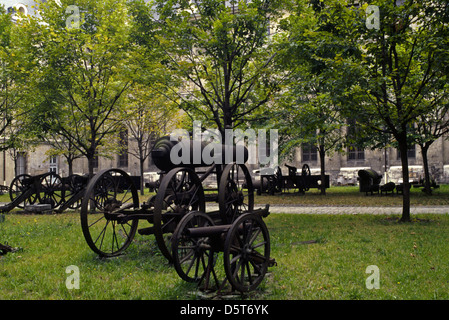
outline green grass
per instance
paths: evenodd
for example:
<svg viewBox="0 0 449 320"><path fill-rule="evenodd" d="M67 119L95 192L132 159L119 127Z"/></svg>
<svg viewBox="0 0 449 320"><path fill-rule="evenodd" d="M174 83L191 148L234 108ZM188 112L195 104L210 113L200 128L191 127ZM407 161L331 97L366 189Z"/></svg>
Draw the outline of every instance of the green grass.
<svg viewBox="0 0 449 320"><path fill-rule="evenodd" d="M326 189L326 196L321 196L319 190L315 189L311 189L304 194L296 193L292 191L277 194L273 196L265 194L259 196L255 194L255 204L287 204L310 205L342 205L365 206L402 206L402 195L380 195L376 194L372 195L366 195L360 192L358 186L345 186L343 187L335 186ZM416 206L449 205L449 185L441 185L440 188L433 190L433 195L429 196L422 192L420 188L411 188L411 205ZM145 189L144 195L140 195L140 203L148 200L154 193ZM8 194L0 195L0 202L9 203L10 199Z"/></svg>
<svg viewBox="0 0 449 320"><path fill-rule="evenodd" d="M288 204L311 205L341 205L364 206L402 206L402 195L377 195L379 194L368 195L359 191L359 186L349 187L340 187L336 186L326 189L326 195L324 196L316 189L311 189L304 194L290 192L280 193L273 196L265 194L259 196L255 195L255 202L258 204ZM449 205L449 185L441 185L440 188L433 190L433 194L429 196L422 192L420 188L411 188L411 205L418 206Z"/></svg>
<svg viewBox="0 0 449 320"><path fill-rule="evenodd" d="M449 224L449 216L423 216L411 223L405 224L396 223L398 218L361 215L357 216L308 216L274 215L267 220L270 226L273 251L277 253L278 266L274 270L268 286L272 297L276 299L449 299L449 275L446 271L449 254L446 248L447 234ZM380 289L367 290L366 279L371 275L365 273L369 265L376 265L380 272ZM307 240L315 240L317 243L303 244Z"/></svg>
<svg viewBox="0 0 449 320"><path fill-rule="evenodd" d="M419 215L410 223L398 223L395 216L345 215L294 215L272 214L265 220L269 228L272 248L271 256L277 260L277 266L270 268L270 272L261 286L245 298L252 299L277 299L282 300L315 299L449 299L449 275L447 268L449 257L447 246L449 239L449 215ZM122 256L101 260L88 247L82 234L78 213L66 213L59 215L22 215L13 213L5 215L5 221L0 224L0 242L20 249L15 252L0 257L0 299L194 299L195 286L182 281L158 250L153 237L136 235L135 241ZM80 271L80 289L67 289L65 283L67 277L66 268L71 265L77 266ZM371 275L364 272L369 265L376 265L380 272L380 289L366 289L366 279Z"/></svg>

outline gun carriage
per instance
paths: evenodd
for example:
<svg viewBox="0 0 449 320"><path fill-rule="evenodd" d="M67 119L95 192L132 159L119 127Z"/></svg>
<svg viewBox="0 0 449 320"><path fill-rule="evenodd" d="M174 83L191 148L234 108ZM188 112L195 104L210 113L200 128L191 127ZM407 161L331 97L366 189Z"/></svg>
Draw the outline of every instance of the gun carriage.
<svg viewBox="0 0 449 320"><path fill-rule="evenodd" d="M153 235L162 254L173 264L178 273L184 280L198 282L215 275L213 255L223 251L229 275L228 279L234 288L240 291L253 290L261 281L271 260L269 258L269 240L268 231L261 217L268 215L268 208L254 211L254 195L251 177L244 163L230 162L226 163L226 151L230 150L235 160L239 149L243 152L245 163L248 157L247 148L221 146L221 152L214 159L223 160L210 163L194 162L194 147L191 141L170 141L169 137L163 137L157 141L152 151L152 157L155 164L162 172L163 177L158 187L157 193L146 202L140 204L136 187L128 175L120 169L108 169L98 173L88 184L81 206L81 226L87 243L92 250L103 257L111 257L122 253L131 243L136 233L144 235ZM178 143L187 143L187 149L179 148L179 156L188 149L191 162L175 164L171 159L172 150L179 147ZM257 230L265 239L253 249L248 233ZM203 182L210 177L216 177L216 188L203 187ZM206 212L206 203L218 203L218 209ZM139 220L146 220L152 226L138 229ZM240 258L230 258L235 255L239 256L239 250L244 252L245 262L238 262ZM240 277L233 277L235 269L239 270ZM201 144L201 154L207 148L206 144ZM194 246L185 246L186 243L194 243ZM241 243L242 249L234 244ZM250 224L254 227L247 229ZM261 247L263 252L259 253Z"/></svg>
<svg viewBox="0 0 449 320"><path fill-rule="evenodd" d="M26 209L37 204L46 204L50 210L54 210L57 212L62 212L69 208L74 209L79 208L88 180L86 176L73 175L62 178L57 174L53 172L49 172L44 174L32 176L27 174L22 174L15 177L12 181L8 189L10 199L10 203L0 207L0 212L9 212L15 208Z"/></svg>
<svg viewBox="0 0 449 320"><path fill-rule="evenodd" d="M321 175L312 175L309 165L305 164L302 167L300 172L298 172L297 168L286 164L285 166L288 168L288 175L283 176L281 168L277 166L268 173L260 173L260 180L254 181L254 187L259 195L265 193L272 195L276 193L283 192L290 190L297 190L298 192L303 194L311 188L321 188L322 186ZM324 187L329 189L329 175L325 175Z"/></svg>
<svg viewBox="0 0 449 320"><path fill-rule="evenodd" d="M89 179L87 175L82 175L74 174L67 177L61 178L61 182L63 191L62 196L62 200L59 204L58 208L55 210L57 213L61 213L67 209L79 209L81 206L81 202L85 192Z"/></svg>

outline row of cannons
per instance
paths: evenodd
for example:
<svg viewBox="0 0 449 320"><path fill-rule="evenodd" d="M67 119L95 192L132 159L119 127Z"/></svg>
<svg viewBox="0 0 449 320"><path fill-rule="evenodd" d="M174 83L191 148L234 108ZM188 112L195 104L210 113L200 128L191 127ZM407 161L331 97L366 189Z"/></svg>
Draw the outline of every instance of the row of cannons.
<svg viewBox="0 0 449 320"><path fill-rule="evenodd" d="M8 192L11 201L7 204L0 207L0 212L8 212L16 208L24 209L28 211L40 211L44 209L51 211L62 212L68 209L78 209L81 205L81 201L84 195L85 188L89 180L87 176L84 176L75 174L62 178L57 174L53 172L49 172L44 174L33 176L26 174L20 174L13 179L10 185L6 190Z"/></svg>
<svg viewBox="0 0 449 320"><path fill-rule="evenodd" d="M60 213L67 208L79 208L83 235L89 247L101 257L113 257L121 254L130 246L137 232L142 235L153 235L161 253L174 267L179 276L185 281L197 283L204 290L221 290L229 283L233 291L246 292L255 290L263 280L270 267L277 263L270 256L270 236L263 218L269 216L269 206L254 209L254 189L251 177L245 164L234 162L220 164L173 164L170 158L171 149L178 143L164 137L157 141L152 153L152 157L156 166L161 170L161 178L155 194L145 202L139 203L138 191L132 177L121 169L109 169L98 172L90 181L78 176L62 179L51 173L42 176L18 178L15 186L11 186L10 191L15 190L11 203L0 209L7 212L19 204L41 202L49 204ZM216 178L216 188L205 187L204 180L209 177ZM138 228L141 221L150 227ZM206 204L212 204L212 209L206 210ZM223 268L217 273L219 265Z"/></svg>
<svg viewBox="0 0 449 320"><path fill-rule="evenodd" d="M260 170L260 179L254 182L254 187L259 195L263 193L273 195L277 193L286 192L293 190L301 194L303 194L311 188L329 188L330 184L329 179L329 175L325 175L325 180L323 183L321 175L312 175L311 170L308 164L304 164L300 170L293 166L285 164L288 170L288 175L283 175L282 170L278 165L272 170L267 170L263 173L264 169Z"/></svg>

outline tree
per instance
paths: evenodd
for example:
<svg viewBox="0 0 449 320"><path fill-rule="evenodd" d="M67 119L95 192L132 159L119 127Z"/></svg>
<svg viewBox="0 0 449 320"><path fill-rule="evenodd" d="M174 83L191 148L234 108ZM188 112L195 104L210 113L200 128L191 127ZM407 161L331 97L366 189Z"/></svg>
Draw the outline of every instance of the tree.
<svg viewBox="0 0 449 320"><path fill-rule="evenodd" d="M0 126L0 134L3 135L5 130L10 124L12 120L10 112L10 95L9 91L12 86L12 80L8 71L8 61L11 56L8 52L8 48L10 44L10 35L12 24L10 15L7 15L3 6L0 6L0 64L1 70L0 77L0 113L3 120ZM1 141L3 142L2 149L5 148L5 141Z"/></svg>
<svg viewBox="0 0 449 320"><path fill-rule="evenodd" d="M14 147L19 140L12 134L23 132L19 129L21 120L26 113L26 109L22 108L30 89L27 83L29 72L28 70L32 67L33 62L29 55L21 49L23 44L29 42L30 36L23 33L12 21L11 14L7 14L2 6L0 6L0 115L2 119L0 125L0 134L4 137L9 136L0 141L0 150L5 150Z"/></svg>
<svg viewBox="0 0 449 320"><path fill-rule="evenodd" d="M432 195L431 181L428 160L428 151L430 147L437 139L446 135L449 131L449 104L447 100L448 90L443 96L438 96L430 102L435 105L434 106L429 113L419 116L413 128L413 138L420 147L423 161L424 175L424 190L428 195Z"/></svg>
<svg viewBox="0 0 449 320"><path fill-rule="evenodd" d="M282 17L282 1L255 0L250 2L213 0L203 1L168 1L156 0L153 7L140 4L135 11L135 19L139 22L138 34L140 43L151 49L158 46L162 54L161 67L164 71L159 79L171 94L167 96L177 103L192 119L202 120L208 125L213 124L224 135L225 128L235 128L256 120L254 116L257 109L270 101L284 77L276 73L276 53L272 26ZM157 12L152 18L151 12Z"/></svg>
<svg viewBox="0 0 449 320"><path fill-rule="evenodd" d="M366 9L368 4L362 1L359 10L359 19L355 21L353 30L347 33L349 41L358 41L361 54L350 59L334 59L335 67L343 66L352 72L357 81L350 89L352 100L347 104L349 113L358 115L356 124L368 132L372 130L394 137L401 155L403 186L403 209L401 221L410 221L410 186L407 153L410 143L410 130L419 117L432 111L434 104L425 101L433 101L433 97L441 85L438 80L446 77L440 65L447 60L448 46L447 47L448 31L447 23L440 23L448 13L448 4L443 1L384 1L375 1L379 12L378 19L380 23L376 26L368 28ZM350 15L345 10L338 15L343 20Z"/></svg>
<svg viewBox="0 0 449 320"><path fill-rule="evenodd" d="M146 88L141 85L135 85L131 90L126 101L127 108L123 111L128 114L123 117L123 123L127 129L128 135L131 139L135 140L136 144L127 150L128 153L138 159L139 163L141 182L140 190L142 195L144 194L144 163L150 155L154 142L163 135L170 133L167 131L179 128L182 117L179 114L179 110L170 104L164 96Z"/></svg>
<svg viewBox="0 0 449 320"><path fill-rule="evenodd" d="M17 175L17 161L18 152L28 150L36 143L36 137L30 132L29 111L27 106L33 99L33 89L29 80L36 61L33 56L33 50L30 50L31 46L32 34L27 33L12 20L13 16L9 13L5 13L3 6L0 6L0 114L2 118L0 125L0 134L2 137L0 143L0 150L8 151L15 163L15 174ZM25 18L20 12L15 17L17 22Z"/></svg>
<svg viewBox="0 0 449 320"><path fill-rule="evenodd" d="M76 6L70 6L71 2L63 1L38 2L41 17L33 17L21 22L22 28L27 29L29 33L34 35L33 47L39 64L34 70L33 83L37 89L36 93L37 101L33 107L34 121L41 121L44 125L44 129L61 136L88 159L89 177L93 177L94 161L97 155L108 154L107 143L120 127L119 111L121 99L132 84L135 67L132 61L132 46L129 40L130 24L125 0L108 0L100 2L89 0L78 1Z"/></svg>
<svg viewBox="0 0 449 320"><path fill-rule="evenodd" d="M380 0L373 3L360 2L354 7L351 1L312 1L310 6L317 14L314 22L299 29L300 40L306 38L298 48L299 55L309 56L316 75L328 73L323 83L338 79L330 87L332 101L338 102L342 118L356 118L357 132L366 134L361 137L376 146L387 138L392 137L401 154L403 177L403 213L400 221L410 221L410 196L407 151L410 144L411 129L420 117L430 113L441 96L445 94L446 71L448 48L447 44L448 32L447 23L440 23L447 20L448 4L444 1L415 1L411 0L397 1ZM299 10L296 14L296 19L308 19ZM310 41L313 36L317 41Z"/></svg>
<svg viewBox="0 0 449 320"><path fill-rule="evenodd" d="M340 113L340 105L344 102L339 99L343 93L348 82L347 78L342 76L333 66L333 60L338 57L351 55L354 49L350 44L340 41L341 20L337 23L328 18L329 12L323 10L312 1L303 3L299 0L292 14L284 22L282 27L290 36L289 41L284 46L282 62L287 70L294 70L284 85L282 101L287 105L283 108L274 109L273 116L279 119L275 125L282 127L284 148L288 152L291 148L303 143L315 145L320 155L321 179L322 183L321 194L325 194L325 156L335 151L341 151L344 140L342 129L345 124L345 120Z"/></svg>

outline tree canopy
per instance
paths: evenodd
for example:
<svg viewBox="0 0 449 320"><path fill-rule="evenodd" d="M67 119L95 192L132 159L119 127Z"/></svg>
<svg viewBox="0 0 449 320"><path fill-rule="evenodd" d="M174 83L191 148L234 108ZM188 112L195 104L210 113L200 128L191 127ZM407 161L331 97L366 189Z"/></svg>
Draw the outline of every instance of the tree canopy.
<svg viewBox="0 0 449 320"><path fill-rule="evenodd" d="M261 116L256 111L271 100L282 78L276 70L275 60L277 53L274 39L278 20L282 18L282 1L274 1L258 0L247 2L213 0L203 1L162 1L156 0L146 7L146 13L141 11L137 12L137 19L140 23L137 34L141 34L141 42L151 48L156 47L161 50L162 56L160 67L164 70L162 81L170 91L169 97L179 105L191 118L203 121L207 125L212 124L222 132L227 128L244 127ZM156 31L148 32L148 26L152 23L157 25Z"/></svg>
<svg viewBox="0 0 449 320"><path fill-rule="evenodd" d="M101 147L107 144L120 127L120 101L132 84L135 68L132 59L132 44L129 40L130 30L126 0L109 0L100 2L88 0L78 2L74 9L68 1L39 2L40 17L32 17L19 23L34 36L29 50L35 51L38 65L33 71L33 83L36 89L36 102L33 106L33 120L43 125L41 131L47 130L59 134L89 160L89 174L93 176L93 160L102 153ZM103 148L103 154L107 154L107 148Z"/></svg>

